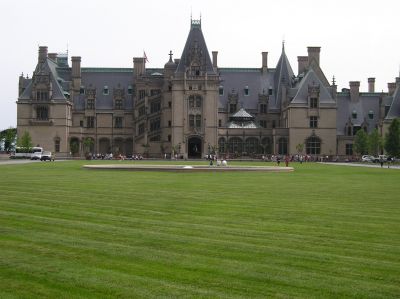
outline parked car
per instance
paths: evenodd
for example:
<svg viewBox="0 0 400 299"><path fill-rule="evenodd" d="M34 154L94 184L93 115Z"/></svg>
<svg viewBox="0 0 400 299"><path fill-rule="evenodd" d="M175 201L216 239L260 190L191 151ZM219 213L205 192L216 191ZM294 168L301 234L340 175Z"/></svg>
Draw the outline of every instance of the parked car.
<svg viewBox="0 0 400 299"><path fill-rule="evenodd" d="M42 153L44 152L35 152L31 154L31 158L29 159L34 160L41 160L42 156Z"/></svg>
<svg viewBox="0 0 400 299"><path fill-rule="evenodd" d="M370 155L363 155L361 161L364 162L375 162L375 160L376 158Z"/></svg>
<svg viewBox="0 0 400 299"><path fill-rule="evenodd" d="M54 161L55 159L54 155L50 152L48 151L44 151L41 156L40 160L43 161Z"/></svg>

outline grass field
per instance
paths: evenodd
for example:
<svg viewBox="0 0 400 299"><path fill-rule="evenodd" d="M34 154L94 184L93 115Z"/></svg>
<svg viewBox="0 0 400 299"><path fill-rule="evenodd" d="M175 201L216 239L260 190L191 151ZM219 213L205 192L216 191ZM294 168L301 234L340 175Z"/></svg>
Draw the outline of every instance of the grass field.
<svg viewBox="0 0 400 299"><path fill-rule="evenodd" d="M99 298L206 297L233 298L237 297L322 298L400 298L400 170L358 168L311 164L290 164L295 167L294 173L176 173L85 170L81 168L85 161L51 163L47 162L22 165L0 165L0 298Z"/></svg>

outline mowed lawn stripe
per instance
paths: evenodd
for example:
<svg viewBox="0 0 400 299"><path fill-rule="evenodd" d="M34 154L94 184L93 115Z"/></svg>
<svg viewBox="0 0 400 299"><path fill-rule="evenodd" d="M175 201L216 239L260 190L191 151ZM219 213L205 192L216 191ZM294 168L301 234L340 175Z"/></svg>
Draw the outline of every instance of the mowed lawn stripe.
<svg viewBox="0 0 400 299"><path fill-rule="evenodd" d="M8 257L5 269L19 269L18 259L25 257L21 273L28 272L43 278L41 295L33 296L45 297L46 284L53 278L62 294L65 285L75 287L69 281L78 281L83 284L83 289L91 289L97 297L130 297L128 293L141 297L166 296L247 297L279 296L302 297L359 297L382 298L395 297L399 289L399 240L397 233L399 215L397 197L385 192L386 199L381 196L384 188L390 186L393 194L399 191L396 184L398 176L385 170L354 171L342 168L332 171L326 166L308 164L289 175L251 174L180 174L84 171L80 168L81 162L65 162L65 166L55 163L28 165L23 172L9 166L10 174L0 182L6 197L0 199L0 227L2 248L0 253ZM44 268L59 264L59 277L50 271L41 274L39 266L29 261L35 259L44 263ZM370 179L363 191L359 179ZM25 186L18 186L17 181L27 177ZM49 286L49 294L58 288ZM3 284L2 275L0 269L0 283ZM88 276L79 275L80 270Z"/></svg>

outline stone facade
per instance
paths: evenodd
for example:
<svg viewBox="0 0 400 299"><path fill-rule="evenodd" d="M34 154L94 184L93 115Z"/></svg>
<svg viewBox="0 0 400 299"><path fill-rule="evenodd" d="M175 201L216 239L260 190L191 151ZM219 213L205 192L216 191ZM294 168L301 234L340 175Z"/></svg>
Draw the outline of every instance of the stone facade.
<svg viewBox="0 0 400 299"><path fill-rule="evenodd" d="M163 68L153 69L146 68L146 57L134 57L132 68L81 68L81 57L72 57L70 68L67 55L46 52L48 47L40 47L37 66L31 78L19 77L19 88L17 129L20 136L28 130L34 143L54 152L60 157L83 156L87 153L134 155L140 154L158 158L172 155L184 158L203 158L206 154L215 152L226 157L259 157L263 155L303 154L347 157L353 155L352 148L355 133L361 128L369 132L376 128L383 134L390 121L400 115L400 80L389 84L387 93L375 93L374 78L368 78L368 92L359 92L359 81L350 82L350 88L338 92L334 80L330 84L320 66L320 47L308 47L308 56L298 56L298 75L294 74L283 45L280 58L275 68L268 67L268 52L262 52L261 68L218 68L218 52L213 51L211 60L201 28L201 20L192 20L190 30L181 58L173 60L171 51L169 60Z"/></svg>

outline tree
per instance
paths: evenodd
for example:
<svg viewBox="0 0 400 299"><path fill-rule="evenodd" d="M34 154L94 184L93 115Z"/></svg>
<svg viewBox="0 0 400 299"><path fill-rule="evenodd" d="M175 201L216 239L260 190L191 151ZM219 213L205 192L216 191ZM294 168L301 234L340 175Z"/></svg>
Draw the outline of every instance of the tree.
<svg viewBox="0 0 400 299"><path fill-rule="evenodd" d="M304 148L304 143L300 143L296 145L296 149L299 154L301 154L303 152Z"/></svg>
<svg viewBox="0 0 400 299"><path fill-rule="evenodd" d="M4 151L9 152L13 150L15 146L16 140L16 128L14 128L10 127L10 128L0 132L0 142Z"/></svg>
<svg viewBox="0 0 400 299"><path fill-rule="evenodd" d="M26 152L29 152L33 146L31 137L29 133L30 132L25 131L24 133L18 141L17 144L20 147Z"/></svg>
<svg viewBox="0 0 400 299"><path fill-rule="evenodd" d="M391 156L396 157L400 157L400 121L398 118L394 119L389 127L388 132L385 137L385 142L384 146L387 153Z"/></svg>
<svg viewBox="0 0 400 299"><path fill-rule="evenodd" d="M87 159L91 159L91 155L89 154L92 150L94 144L94 140L92 138L88 137L87 137L83 139L82 143L84 147L85 151L85 158Z"/></svg>
<svg viewBox="0 0 400 299"><path fill-rule="evenodd" d="M368 136L366 132L362 129L357 131L354 141L354 151L359 154L362 155L364 155L368 153Z"/></svg>
<svg viewBox="0 0 400 299"><path fill-rule="evenodd" d="M369 134L368 139L368 153L375 156L376 157L379 155L382 148L382 138L379 133L377 129L375 129Z"/></svg>

